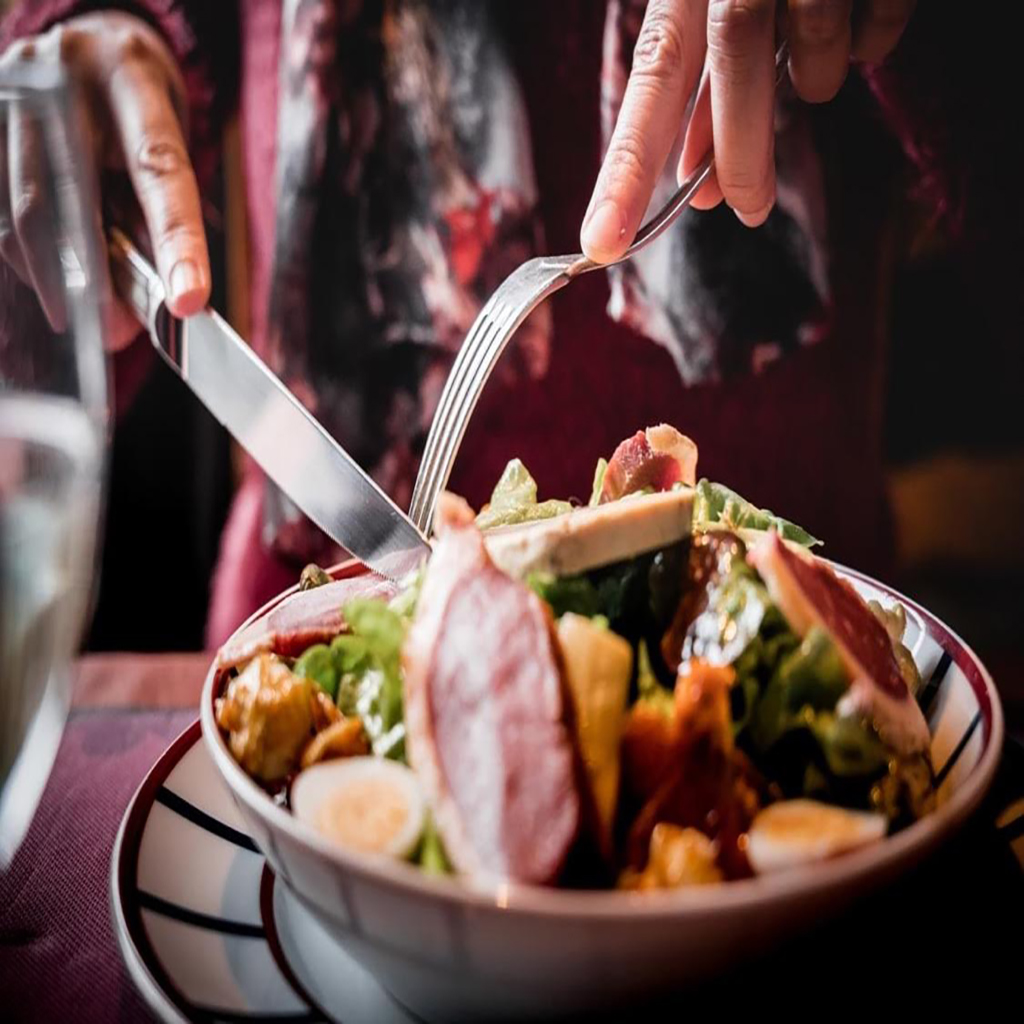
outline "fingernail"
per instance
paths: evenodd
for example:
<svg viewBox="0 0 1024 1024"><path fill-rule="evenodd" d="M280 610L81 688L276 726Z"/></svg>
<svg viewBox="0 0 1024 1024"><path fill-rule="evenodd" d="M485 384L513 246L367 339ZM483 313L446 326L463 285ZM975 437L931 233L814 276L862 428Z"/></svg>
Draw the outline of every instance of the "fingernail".
<svg viewBox="0 0 1024 1024"><path fill-rule="evenodd" d="M774 199L754 213L745 213L739 210L733 210L737 217L745 226L753 228L761 225L766 219L774 205Z"/></svg>
<svg viewBox="0 0 1024 1024"><path fill-rule="evenodd" d="M597 256L611 255L618 252L619 244L626 234L625 220L618 204L612 200L603 200L592 212L585 222L581 234L581 240L584 248L587 252Z"/></svg>
<svg viewBox="0 0 1024 1024"><path fill-rule="evenodd" d="M170 276L170 289L172 301L176 301L187 295L200 291L203 286L202 276L197 265L190 259L183 259L176 263L172 269Z"/></svg>

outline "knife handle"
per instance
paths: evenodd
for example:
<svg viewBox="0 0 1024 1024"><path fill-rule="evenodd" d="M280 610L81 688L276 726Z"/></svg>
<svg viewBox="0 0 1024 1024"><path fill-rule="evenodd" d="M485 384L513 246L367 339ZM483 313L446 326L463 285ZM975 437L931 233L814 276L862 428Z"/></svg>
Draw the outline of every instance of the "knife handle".
<svg viewBox="0 0 1024 1024"><path fill-rule="evenodd" d="M171 314L166 306L166 295L163 284L154 267L119 228L109 227L107 238L112 283L117 295L132 311L147 330L154 345L163 357L180 370L184 370L185 352L180 321Z"/></svg>

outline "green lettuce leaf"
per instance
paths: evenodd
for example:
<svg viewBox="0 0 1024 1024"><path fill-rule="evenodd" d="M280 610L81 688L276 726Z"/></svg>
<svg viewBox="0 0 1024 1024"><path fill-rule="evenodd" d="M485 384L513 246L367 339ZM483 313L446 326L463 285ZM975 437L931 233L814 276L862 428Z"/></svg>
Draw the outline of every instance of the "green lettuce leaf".
<svg viewBox="0 0 1024 1024"><path fill-rule="evenodd" d="M884 772L891 754L866 722L835 714L835 708L850 682L834 643L822 629L812 629L802 641L797 638L769 596L763 582L744 561L735 561L726 577L709 591L707 608L691 624L683 651L687 657L699 657L714 664L731 664L737 676L730 700L735 734L759 761L772 765L769 774L781 780L787 790L847 800L866 807L869 789L862 782Z"/></svg>
<svg viewBox="0 0 1024 1024"><path fill-rule="evenodd" d="M741 546L738 556L732 559L723 578L708 585L706 607L690 623L682 644L681 661L699 659L712 665L733 667L736 677L731 694L731 709L734 733L738 736L749 726L754 709L783 655L799 643L769 596L766 587L744 558Z"/></svg>
<svg viewBox="0 0 1024 1024"><path fill-rule="evenodd" d="M425 574L425 564L408 574L400 583L400 591L388 602L388 607L400 617L408 623L414 616Z"/></svg>
<svg viewBox="0 0 1024 1024"><path fill-rule="evenodd" d="M693 524L695 531L717 526L732 529L747 529L760 531L775 530L785 539L807 547L821 545L820 541L799 526L778 516L766 509L760 509L724 485L701 479L695 489L693 509Z"/></svg>
<svg viewBox="0 0 1024 1024"><path fill-rule="evenodd" d="M649 573L654 559L648 555L626 560L583 575L560 577L547 573L532 573L527 578L526 583L535 593L549 604L556 619L568 611L588 617L604 616L612 629L632 639L637 632L637 622L650 614L647 608L650 594Z"/></svg>
<svg viewBox="0 0 1024 1024"><path fill-rule="evenodd" d="M857 719L828 712L815 712L808 726L818 742L830 772L839 779L870 777L876 776L886 769L892 753L868 725Z"/></svg>
<svg viewBox="0 0 1024 1024"><path fill-rule="evenodd" d="M871 800L873 808L887 815L890 820L901 824L910 823L934 809L937 797L934 782L934 772L929 758L922 754L905 757L890 757L886 771L871 790Z"/></svg>
<svg viewBox="0 0 1024 1024"><path fill-rule="evenodd" d="M316 644L303 652L293 667L293 673L299 677L312 679L322 691L333 700L336 700L339 677L338 669L329 645L324 644Z"/></svg>
<svg viewBox="0 0 1024 1024"><path fill-rule="evenodd" d="M891 641L894 655L903 678L912 696L916 696L920 688L922 681L917 665L910 650L904 645L903 640L906 627L906 612L904 606L897 601L889 608L885 608L878 601L872 600L867 603L872 611L886 629Z"/></svg>
<svg viewBox="0 0 1024 1024"><path fill-rule="evenodd" d="M426 873L438 875L448 875L453 874L454 870L447 856L442 840L431 815L428 813L421 842L414 859Z"/></svg>
<svg viewBox="0 0 1024 1024"><path fill-rule="evenodd" d="M870 782L885 773L893 754L866 720L836 713L836 707L850 680L833 642L823 630L813 628L798 646L782 657L751 718L750 735L756 749L769 756L783 780L802 780L802 794L863 807L869 806L871 798Z"/></svg>
<svg viewBox="0 0 1024 1024"><path fill-rule="evenodd" d="M809 706L815 710L832 710L848 687L849 679L835 644L824 630L816 627L809 631L797 649L789 653L780 664L774 682L785 689L787 705L795 709Z"/></svg>
<svg viewBox="0 0 1024 1024"><path fill-rule="evenodd" d="M788 730L813 726L813 713L820 711L831 711L849 685L848 677L833 643L824 631L816 628L811 630L800 644L781 658L753 714L751 732L756 747L763 751L770 750Z"/></svg>
<svg viewBox="0 0 1024 1024"><path fill-rule="evenodd" d="M593 479L591 495L588 503L591 508L599 505L604 481L608 466L608 461L603 457L598 460L595 469Z"/></svg>
<svg viewBox="0 0 1024 1024"><path fill-rule="evenodd" d="M756 708L764 690L781 659L798 645L798 640L784 624L780 626L774 622L771 614L775 609L770 605L768 615L762 622L762 627L732 664L736 677L731 696L731 709L734 732L737 736L749 729Z"/></svg>
<svg viewBox="0 0 1024 1024"><path fill-rule="evenodd" d="M476 524L482 530L548 518L568 512L572 507L568 501L550 500L538 503L536 482L520 459L513 459L507 465L493 492L489 503L476 518Z"/></svg>
<svg viewBox="0 0 1024 1024"><path fill-rule="evenodd" d="M405 737L401 667L401 651L406 625L404 618L382 601L359 599L349 602L342 611L350 631L335 638L329 646L319 644L307 649L296 662L295 673L312 679L333 698L344 715L360 717L374 753L397 760L404 760L404 741Z"/></svg>
<svg viewBox="0 0 1024 1024"><path fill-rule="evenodd" d="M530 573L525 583L543 600L549 605L556 619L569 612L592 618L597 615L604 614L600 594L595 586L587 576L580 575L564 577L557 577L549 573Z"/></svg>
<svg viewBox="0 0 1024 1024"><path fill-rule="evenodd" d="M666 717L671 718L674 713L674 695L672 691L660 683L653 670L646 641L642 639L638 642L637 653L637 678L638 702L642 702L658 711Z"/></svg>

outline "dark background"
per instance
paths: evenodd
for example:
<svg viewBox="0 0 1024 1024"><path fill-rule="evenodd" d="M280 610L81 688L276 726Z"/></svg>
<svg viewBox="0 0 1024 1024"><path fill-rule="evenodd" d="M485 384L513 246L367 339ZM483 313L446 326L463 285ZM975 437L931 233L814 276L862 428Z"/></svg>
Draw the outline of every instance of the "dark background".
<svg viewBox="0 0 1024 1024"><path fill-rule="evenodd" d="M181 380L155 360L144 382L125 412L116 421L110 451L107 512L97 604L87 644L88 650L181 651L202 649L211 578L218 550L219 537L231 498L231 439ZM212 301L215 308L226 309L224 233L207 224L214 280Z"/></svg>

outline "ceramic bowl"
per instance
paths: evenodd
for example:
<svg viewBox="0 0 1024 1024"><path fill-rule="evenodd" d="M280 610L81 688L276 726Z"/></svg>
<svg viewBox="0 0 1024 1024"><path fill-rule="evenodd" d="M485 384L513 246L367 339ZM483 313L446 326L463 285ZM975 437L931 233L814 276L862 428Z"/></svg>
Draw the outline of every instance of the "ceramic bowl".
<svg viewBox="0 0 1024 1024"><path fill-rule="evenodd" d="M209 671L202 696L201 719L204 740L259 849L280 879L356 959L368 967L397 1000L426 1020L546 1017L605 1009L688 985L776 942L907 870L959 827L980 802L996 771L1003 740L1003 715L992 679L975 654L936 617L891 589L860 574L835 567L867 599L904 603L908 619L906 639L925 681L920 700L929 724L941 798L937 810L908 828L876 844L817 865L723 885L657 893L568 891L510 884L483 889L456 879L430 877L403 863L376 861L338 847L279 807L236 764L214 719L214 701L223 682L215 663ZM250 626L291 594L289 590L253 617ZM333 571L338 578L363 570L350 562Z"/></svg>

